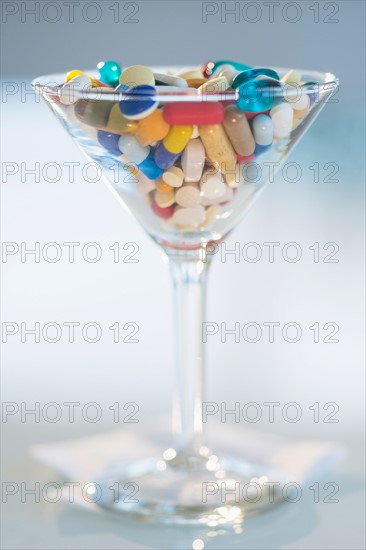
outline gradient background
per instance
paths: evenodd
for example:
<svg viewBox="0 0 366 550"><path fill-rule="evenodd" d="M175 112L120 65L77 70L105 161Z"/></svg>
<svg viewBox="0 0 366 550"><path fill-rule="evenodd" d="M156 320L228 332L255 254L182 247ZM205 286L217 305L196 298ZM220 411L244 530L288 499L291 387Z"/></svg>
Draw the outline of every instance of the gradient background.
<svg viewBox="0 0 366 550"><path fill-rule="evenodd" d="M303 328L303 339L293 345L278 338L272 345L264 337L257 344L221 342L218 336L209 339L207 401L241 402L296 401L306 413L298 424L285 423L280 417L271 426L263 420L253 427L296 438L340 441L350 449L347 462L324 477L340 484L339 504L301 504L288 516L274 515L248 522L241 537L218 537L208 541L205 548L364 548L362 524L364 379L363 370L364 269L363 240L365 3L361 1L313 2L277 2L273 23L265 2L251 2L248 18L260 17L253 24L223 12L220 3L209 3L219 11L203 22L201 1L161 1L123 2L97 1L98 11L83 0L76 4L74 21L69 21L69 10L62 1L57 12L51 2L40 2L40 20L23 11L34 9L35 2L4 2L2 6L2 86L18 86L16 93L2 95L2 161L27 165L86 161L59 124L32 95L20 93L30 89L30 79L41 74L93 67L102 59L118 59L124 67L133 64L196 64L209 59L235 59L256 66L285 66L334 72L341 81L340 90L289 158L302 167L302 178L296 183L287 182L281 173L227 241L228 248L254 241L262 246L263 258L256 263L217 258L210 275L208 321L232 325L236 322L296 321ZM115 428L108 405L136 401L140 406L140 429L162 414L161 427L167 427L173 379L173 339L169 272L160 259L161 253L101 183L84 182L79 167L76 182L70 184L65 166L57 184L29 176L23 182L20 173L8 177L2 188L2 241L28 244L54 242L98 242L104 254L98 263L86 263L78 253L72 265L64 257L57 263L27 261L22 263L18 254L3 264L2 322L98 322L104 330L100 342L89 345L78 336L72 345L63 338L57 344L22 342L16 335L3 345L3 400L26 404L71 401L100 403L105 413L98 424L32 422L22 423L17 415L2 425L4 479L16 481L54 480L51 474L27 457L28 448L35 443L60 440ZM197 534L189 529L132 529L127 525L44 504L21 504L15 498L2 508L8 520L3 532L3 548L190 548ZM278 252L274 263L269 263L263 242L299 243L304 254L298 263L286 263ZM108 327L115 323L137 322L140 328L138 344L114 344ZM339 424L314 423L308 407L315 403L337 402ZM116 241L138 243L137 264L114 263L109 247ZM309 325L337 322L339 344L313 343ZM310 245L334 242L339 246L338 263L314 262ZM334 184L326 180L325 163L337 163L339 169ZM315 183L311 166L318 161L321 181ZM300 20L291 24L283 17L292 18L301 7ZM134 22L122 21L135 9ZM319 22L314 22L314 10L319 8ZM113 22L118 4L120 22ZM89 22L98 12L99 22ZM235 2L226 2L227 9L232 9ZM237 2L243 10L248 2Z"/></svg>

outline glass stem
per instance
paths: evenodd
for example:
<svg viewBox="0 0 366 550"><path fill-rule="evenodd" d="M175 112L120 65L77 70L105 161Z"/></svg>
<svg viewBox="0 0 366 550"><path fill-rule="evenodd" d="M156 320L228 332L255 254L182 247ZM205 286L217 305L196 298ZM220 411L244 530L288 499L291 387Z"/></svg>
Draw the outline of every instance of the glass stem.
<svg viewBox="0 0 366 550"><path fill-rule="evenodd" d="M168 253L174 288L174 308L176 341L175 345L176 363L176 375L173 405L173 433L175 437L175 448L179 451L190 454L196 454L202 443L203 428L202 419L202 408L205 374L204 347L202 339L202 324L205 318L206 286L206 279L210 256L203 261L200 252L196 251L192 254L185 252L180 254L176 251Z"/></svg>

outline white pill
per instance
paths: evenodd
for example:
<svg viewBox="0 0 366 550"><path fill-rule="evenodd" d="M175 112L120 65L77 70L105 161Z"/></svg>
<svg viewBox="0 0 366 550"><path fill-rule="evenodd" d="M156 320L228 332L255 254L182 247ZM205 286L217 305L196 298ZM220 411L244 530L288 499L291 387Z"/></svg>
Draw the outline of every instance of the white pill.
<svg viewBox="0 0 366 550"><path fill-rule="evenodd" d="M197 182L200 180L203 170L205 162L205 150L201 140L198 138L189 141L182 155L181 159L182 167L184 174L184 178L186 182Z"/></svg>
<svg viewBox="0 0 366 550"><path fill-rule="evenodd" d="M191 207L195 207L199 205L201 200L200 191L198 185L194 183L186 183L175 192L175 200L178 205L187 208Z"/></svg>
<svg viewBox="0 0 366 550"><path fill-rule="evenodd" d="M155 80L157 80L166 84L169 86L173 86L186 88L187 84L186 80L178 76L174 76L162 73L156 73L156 72L152 74L154 74Z"/></svg>
<svg viewBox="0 0 366 550"><path fill-rule="evenodd" d="M134 136L128 134L126 135L121 135L118 141L118 146L122 153L123 153L133 162L137 164L141 163L146 159L149 154L150 150L150 146L142 147Z"/></svg>
<svg viewBox="0 0 366 550"><path fill-rule="evenodd" d="M259 145L267 146L271 144L273 140L273 124L272 120L269 116L264 114L260 114L253 119L252 126L255 142Z"/></svg>
<svg viewBox="0 0 366 550"><path fill-rule="evenodd" d="M216 219L220 217L220 215L222 208L218 205L211 205L213 206L209 206L206 210L206 218L205 223L207 224L214 221Z"/></svg>
<svg viewBox="0 0 366 550"><path fill-rule="evenodd" d="M92 89L92 85L91 81L89 77L85 75L79 75L67 82L61 87L59 95L60 102L65 105L70 105L76 103L81 96L80 95L83 91Z"/></svg>
<svg viewBox="0 0 366 550"><path fill-rule="evenodd" d="M226 190L226 186L222 178L221 173L211 173L206 171L203 175L200 184L201 196L206 199L216 199L220 198L224 195Z"/></svg>
<svg viewBox="0 0 366 550"><path fill-rule="evenodd" d="M221 65L213 74L213 76L217 77L224 76L230 84L231 84L233 80L240 72L231 65Z"/></svg>
<svg viewBox="0 0 366 550"><path fill-rule="evenodd" d="M175 194L173 190L166 192L161 192L157 190L154 195L155 201L158 206L162 208L165 208L170 206L174 204L175 200Z"/></svg>
<svg viewBox="0 0 366 550"><path fill-rule="evenodd" d="M173 166L165 171L162 175L162 178L164 182L173 187L180 187L183 183L184 178L184 174L182 170L178 167Z"/></svg>
<svg viewBox="0 0 366 550"><path fill-rule="evenodd" d="M233 189L225 184L225 190L224 194L220 197L214 198L215 199L210 199L201 196L201 203L203 206L207 206L218 205L222 203L228 202L233 199L234 193Z"/></svg>
<svg viewBox="0 0 366 550"><path fill-rule="evenodd" d="M199 131L198 126L194 125L193 128L192 134L190 139L197 139L195 138L199 137Z"/></svg>
<svg viewBox="0 0 366 550"><path fill-rule="evenodd" d="M285 102L278 105L271 109L270 114L273 124L274 138L284 138L291 132L293 124L293 110L291 106L286 102Z"/></svg>
<svg viewBox="0 0 366 550"><path fill-rule="evenodd" d="M185 208L177 206L172 217L172 220L174 224L180 227L195 228L201 225L205 220L205 208L201 205L196 206L198 207Z"/></svg>

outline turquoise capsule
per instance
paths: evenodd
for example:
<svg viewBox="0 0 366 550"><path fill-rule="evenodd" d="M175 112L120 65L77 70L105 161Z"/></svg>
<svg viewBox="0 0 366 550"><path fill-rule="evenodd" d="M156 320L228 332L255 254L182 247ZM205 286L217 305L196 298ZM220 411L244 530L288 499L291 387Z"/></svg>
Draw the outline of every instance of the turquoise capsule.
<svg viewBox="0 0 366 550"><path fill-rule="evenodd" d="M236 102L238 108L246 112L263 112L272 108L282 102L282 86L279 81L271 78L267 78L265 79L250 79L239 86L239 96Z"/></svg>
<svg viewBox="0 0 366 550"><path fill-rule="evenodd" d="M97 67L99 71L100 77L100 81L114 88L119 85L119 78L121 74L122 70L118 63L114 61L108 60L110 61L103 61L98 63Z"/></svg>
<svg viewBox="0 0 366 550"><path fill-rule="evenodd" d="M275 80L279 81L279 76L277 72L271 69L259 68L253 69L245 70L237 75L233 80L231 85L233 89L236 89L245 82L250 81L258 77L268 77Z"/></svg>
<svg viewBox="0 0 366 550"><path fill-rule="evenodd" d="M202 69L204 76L208 78L209 77L215 72L223 65L229 65L235 69L241 71L245 71L252 68L250 66L236 62L232 61L222 60L224 61L210 61L205 64Z"/></svg>

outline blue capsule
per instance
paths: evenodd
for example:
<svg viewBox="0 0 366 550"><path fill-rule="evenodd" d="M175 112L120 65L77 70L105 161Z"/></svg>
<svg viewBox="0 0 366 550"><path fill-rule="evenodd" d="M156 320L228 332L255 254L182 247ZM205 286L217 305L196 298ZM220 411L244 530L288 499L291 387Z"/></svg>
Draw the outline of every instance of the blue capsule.
<svg viewBox="0 0 366 550"><path fill-rule="evenodd" d="M120 137L120 135L115 134L101 130L98 130L97 137L99 144L102 146L112 154L115 155L120 156L121 152L118 146L118 142Z"/></svg>
<svg viewBox="0 0 366 550"><path fill-rule="evenodd" d="M178 153L172 153L168 151L162 143L155 149L154 158L156 163L160 168L165 169L170 168L180 156L181 156L182 152Z"/></svg>
<svg viewBox="0 0 366 550"><path fill-rule="evenodd" d="M264 79L253 79L245 82L239 86L239 96L237 100L237 107L246 112L262 112L268 110L282 102L282 84L277 80L270 78Z"/></svg>
<svg viewBox="0 0 366 550"><path fill-rule="evenodd" d="M143 162L138 165L139 170L149 179L152 180L158 179L163 173L163 169L157 165L151 153Z"/></svg>
<svg viewBox="0 0 366 550"><path fill-rule="evenodd" d="M258 155L262 154L271 149L272 145L273 144L265 145L261 145L256 143L254 154L256 156L260 156Z"/></svg>

